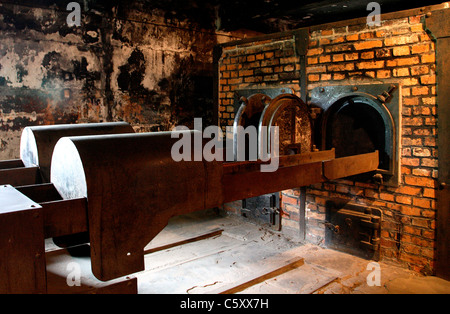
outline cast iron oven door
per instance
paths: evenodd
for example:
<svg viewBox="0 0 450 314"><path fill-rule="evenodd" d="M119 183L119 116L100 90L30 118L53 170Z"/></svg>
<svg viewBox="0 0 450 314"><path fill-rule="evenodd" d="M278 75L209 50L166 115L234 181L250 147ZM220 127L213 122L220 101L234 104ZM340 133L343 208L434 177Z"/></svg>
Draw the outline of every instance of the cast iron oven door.
<svg viewBox="0 0 450 314"><path fill-rule="evenodd" d="M235 118L233 127L234 157L238 161L237 151L241 148L238 139L239 126L245 128L252 126L258 130L258 140L260 137L260 127L266 111L272 101L283 95L287 96L293 94L292 88L284 87L276 87L278 88L248 89L235 91L235 100L234 104ZM272 193L242 200L241 215L249 220L269 227L274 230L279 231L281 227L280 200L279 193ZM281 154L285 154L286 149L299 147L299 143L290 143L291 136L286 140L288 143L284 143L282 135L287 132L281 132L280 139L280 148ZM248 153L251 144L246 136L244 144L245 160L252 160ZM258 142L258 155L260 152L260 147ZM308 151L310 151L310 147L303 147Z"/></svg>
<svg viewBox="0 0 450 314"><path fill-rule="evenodd" d="M399 153L400 133L399 129L400 123L400 109L398 85L390 84L370 84L372 85L335 86L319 87L312 90L310 100L311 104L321 107L324 111L322 117L322 122L317 132L321 134L320 139L323 150L335 148L337 158L367 153L377 150L379 151L379 169L374 173L355 176L353 180L397 186L399 181Z"/></svg>
<svg viewBox="0 0 450 314"><path fill-rule="evenodd" d="M380 256L380 235L381 229L382 213L380 209L373 207L347 203L343 200L334 200L326 202L325 244L327 247L355 255L366 259L379 260Z"/></svg>

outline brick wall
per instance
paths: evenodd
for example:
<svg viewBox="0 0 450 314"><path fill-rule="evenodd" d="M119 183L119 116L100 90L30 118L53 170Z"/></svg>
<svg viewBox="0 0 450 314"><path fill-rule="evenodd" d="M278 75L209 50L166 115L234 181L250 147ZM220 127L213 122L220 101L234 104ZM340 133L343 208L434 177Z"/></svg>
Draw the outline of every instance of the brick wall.
<svg viewBox="0 0 450 314"><path fill-rule="evenodd" d="M421 14L393 19L383 19L381 27L369 27L364 23L345 26L341 22L311 29L307 61L308 90L321 85L341 85L355 82L395 82L401 84L402 106L401 132L402 136L400 157L401 169L401 184L397 187L384 186L378 189L378 185L344 180L333 181L308 187L306 200L307 240L320 244L324 239L325 202L332 197L340 197L361 204L379 207L383 212L381 240L381 251L383 260L390 260L424 273L432 273L434 256L437 163L436 84L435 44L424 30L421 20L425 16ZM251 87L289 85L300 97L299 78L300 73L299 58L295 53L293 35L286 37L225 47L219 62L219 115L221 126L231 125L234 117L233 100L235 90ZM283 228L297 228L299 216L299 189L282 191ZM239 211L239 202L225 206L234 211Z"/></svg>
<svg viewBox="0 0 450 314"><path fill-rule="evenodd" d="M220 124L224 130L225 126L232 126L234 117L234 92L239 89L243 89L257 86L261 87L271 85L275 86L284 85L293 89L299 97L300 92L299 81L300 73L299 58L295 55L294 42L293 38L280 40L269 40L227 47L223 51L222 57L219 62L219 69L220 73L219 84L219 100Z"/></svg>

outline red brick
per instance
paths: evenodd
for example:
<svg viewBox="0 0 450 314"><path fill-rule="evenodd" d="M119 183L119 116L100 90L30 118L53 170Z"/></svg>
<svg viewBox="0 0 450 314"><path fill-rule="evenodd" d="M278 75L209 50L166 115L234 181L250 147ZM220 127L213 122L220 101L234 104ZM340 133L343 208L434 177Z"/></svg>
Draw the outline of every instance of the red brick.
<svg viewBox="0 0 450 314"><path fill-rule="evenodd" d="M432 54L422 55L421 58L422 63L435 63L436 59L435 60L435 55L434 53Z"/></svg>
<svg viewBox="0 0 450 314"><path fill-rule="evenodd" d="M336 73L334 74L333 75L333 79L336 80L341 80L345 79L345 74Z"/></svg>
<svg viewBox="0 0 450 314"><path fill-rule="evenodd" d="M239 71L239 76L252 76L254 74L253 70L243 70Z"/></svg>
<svg viewBox="0 0 450 314"><path fill-rule="evenodd" d="M426 137L425 140L425 146L436 146L436 138L434 137Z"/></svg>
<svg viewBox="0 0 450 314"><path fill-rule="evenodd" d="M408 76L410 75L409 70L409 68L395 68L393 71L394 76L397 77L401 77Z"/></svg>
<svg viewBox="0 0 450 314"><path fill-rule="evenodd" d="M370 32L366 32L368 33L364 33L360 34L360 39L362 40L369 39L374 37L374 33Z"/></svg>
<svg viewBox="0 0 450 314"><path fill-rule="evenodd" d="M413 87L412 90L412 95L416 96L419 95L428 95L429 93L429 88L425 86L421 86L423 87Z"/></svg>
<svg viewBox="0 0 450 314"><path fill-rule="evenodd" d="M412 54L418 54L428 52L430 49L429 44L417 44L419 45L414 45L411 50Z"/></svg>
<svg viewBox="0 0 450 314"><path fill-rule="evenodd" d="M313 49L309 49L307 53L308 57L309 56L319 55L323 53L325 51L321 48L315 48Z"/></svg>
<svg viewBox="0 0 450 314"><path fill-rule="evenodd" d="M309 74L308 76L308 80L312 82L315 82L320 81L320 76L317 74Z"/></svg>
<svg viewBox="0 0 450 314"><path fill-rule="evenodd" d="M398 47L394 47L393 50L393 55L396 56L402 56L409 55L410 53L410 47L408 46L402 46Z"/></svg>
<svg viewBox="0 0 450 314"><path fill-rule="evenodd" d="M421 76L420 78L421 84L425 85L432 84L436 84L436 76L434 75L428 75L426 76Z"/></svg>
<svg viewBox="0 0 450 314"><path fill-rule="evenodd" d="M322 36L329 36L333 35L333 31L332 29L330 30L322 30L321 33Z"/></svg>
<svg viewBox="0 0 450 314"><path fill-rule="evenodd" d="M404 118L403 121L403 125L408 126L421 126L423 123L423 119L420 117L414 117L412 118Z"/></svg>
<svg viewBox="0 0 450 314"><path fill-rule="evenodd" d="M389 37L384 40L384 44L387 46L394 46L405 45L418 42L419 41L419 37L416 35L414 34L412 35L399 36L393 37Z"/></svg>
<svg viewBox="0 0 450 314"><path fill-rule="evenodd" d="M374 58L374 52L372 51L369 51L361 53L361 58L364 59L370 59Z"/></svg>
<svg viewBox="0 0 450 314"><path fill-rule="evenodd" d="M417 147L419 148L413 148L413 155L419 157L427 157L431 156L431 153L429 149L425 148Z"/></svg>
<svg viewBox="0 0 450 314"><path fill-rule="evenodd" d="M429 188L424 188L423 195L425 197L431 198L435 198L436 196L436 190Z"/></svg>
<svg viewBox="0 0 450 314"><path fill-rule="evenodd" d="M412 65L420 63L418 57L412 57L410 58L405 58L397 59L397 65L399 66L408 65Z"/></svg>
<svg viewBox="0 0 450 314"><path fill-rule="evenodd" d="M426 105L435 105L436 103L436 97L423 97L422 100L423 104Z"/></svg>
<svg viewBox="0 0 450 314"><path fill-rule="evenodd" d="M233 79L229 79L228 81L228 84L232 85L237 84L241 84L243 80L241 79L243 78L237 78Z"/></svg>
<svg viewBox="0 0 450 314"><path fill-rule="evenodd" d="M359 35L357 34L353 34L346 36L346 40L349 41L357 41L359 39Z"/></svg>
<svg viewBox="0 0 450 314"><path fill-rule="evenodd" d="M414 186L419 186L424 187L435 188L436 184L436 181L433 179L424 177L420 177L405 175L405 177L404 179L406 184Z"/></svg>
<svg viewBox="0 0 450 314"><path fill-rule="evenodd" d="M428 239L433 240L435 239L435 232L433 231L426 230L422 230L422 235L423 237Z"/></svg>
<svg viewBox="0 0 450 314"><path fill-rule="evenodd" d="M363 50L367 49L380 48L383 46L383 42L380 40L373 40L371 41L365 41L360 43L356 43L354 44L354 48L357 50Z"/></svg>
<svg viewBox="0 0 450 314"><path fill-rule="evenodd" d="M403 100L403 104L407 106L417 106L419 103L419 99L416 97L412 98L408 98L404 97Z"/></svg>
<svg viewBox="0 0 450 314"><path fill-rule="evenodd" d="M319 62L322 63L326 63L331 62L331 57L330 55L326 55L324 56L320 56L319 58Z"/></svg>
<svg viewBox="0 0 450 314"><path fill-rule="evenodd" d="M284 195L282 195L282 202L285 203L293 205L298 205L298 199L296 198Z"/></svg>
<svg viewBox="0 0 450 314"><path fill-rule="evenodd" d="M339 64L333 65L335 64L329 65L328 64L328 68L327 66L328 71L346 71L350 71L354 70L354 65L351 63L347 63L349 64Z"/></svg>
<svg viewBox="0 0 450 314"><path fill-rule="evenodd" d="M410 226L407 225L403 226L403 229L404 233L415 235L421 235L421 230L418 228L417 228Z"/></svg>
<svg viewBox="0 0 450 314"><path fill-rule="evenodd" d="M414 66L416 67L411 67L411 74L414 75L419 75L428 74L429 72L429 67L427 66Z"/></svg>
<svg viewBox="0 0 450 314"><path fill-rule="evenodd" d="M341 43L345 42L345 37L343 36L339 36L341 37L337 37L332 40L332 43L335 44Z"/></svg>
<svg viewBox="0 0 450 314"><path fill-rule="evenodd" d="M409 195L414 196L418 196L420 193L422 189L420 188L407 186L403 186L396 189L396 191L397 193Z"/></svg>
<svg viewBox="0 0 450 314"><path fill-rule="evenodd" d="M376 31L375 35L377 36L375 37L384 37L382 38L386 37L386 31L384 30L379 30L381 31Z"/></svg>
<svg viewBox="0 0 450 314"><path fill-rule="evenodd" d="M319 45L324 46L322 45L327 45L331 43L331 39L327 38L320 38L319 41Z"/></svg>
<svg viewBox="0 0 450 314"><path fill-rule="evenodd" d="M392 201L393 203L394 199L394 195L387 193L380 193L379 196L380 199L388 201Z"/></svg>
<svg viewBox="0 0 450 314"><path fill-rule="evenodd" d="M421 166L430 167L438 168L438 160L434 158L422 158L421 161Z"/></svg>
<svg viewBox="0 0 450 314"><path fill-rule="evenodd" d="M430 200L429 200L425 198L414 198L413 201L413 205L419 207L426 208L430 208L431 204Z"/></svg>
<svg viewBox="0 0 450 314"><path fill-rule="evenodd" d="M349 54L345 54L345 59L346 61L350 61L357 60L359 58L359 54L357 53L347 53Z"/></svg>
<svg viewBox="0 0 450 314"><path fill-rule="evenodd" d="M356 64L357 68L360 69L372 69L383 68L384 66L384 61L373 61L371 62L361 62Z"/></svg>
<svg viewBox="0 0 450 314"><path fill-rule="evenodd" d="M422 217L430 218L431 219L435 219L436 215L436 212L433 210L422 210Z"/></svg>
<svg viewBox="0 0 450 314"><path fill-rule="evenodd" d="M256 60L263 60L264 59L264 55L265 54L261 53L259 54L258 54L254 57L256 57Z"/></svg>
<svg viewBox="0 0 450 314"><path fill-rule="evenodd" d="M318 58L316 57L309 57L308 60L308 64L317 64L318 62Z"/></svg>
<svg viewBox="0 0 450 314"><path fill-rule="evenodd" d="M413 158L403 157L401 160L402 164L408 166L419 166L420 162L420 159L418 158Z"/></svg>
<svg viewBox="0 0 450 314"><path fill-rule="evenodd" d="M266 51L265 56L266 59L270 59L274 57L274 53L272 52L267 52Z"/></svg>
<svg viewBox="0 0 450 314"><path fill-rule="evenodd" d="M402 206L401 211L401 212L403 215L412 216L419 216L421 215L421 211L420 208L409 206Z"/></svg>
<svg viewBox="0 0 450 314"><path fill-rule="evenodd" d="M413 199L409 196L398 195L395 197L395 201L398 203L409 205L411 204L412 200Z"/></svg>
<svg viewBox="0 0 450 314"><path fill-rule="evenodd" d="M333 62L339 62L344 61L344 55L342 54L335 54L337 55L333 55L332 60L333 58Z"/></svg>
<svg viewBox="0 0 450 314"><path fill-rule="evenodd" d="M391 77L391 71L389 70L378 70L377 73L377 78L387 78Z"/></svg>

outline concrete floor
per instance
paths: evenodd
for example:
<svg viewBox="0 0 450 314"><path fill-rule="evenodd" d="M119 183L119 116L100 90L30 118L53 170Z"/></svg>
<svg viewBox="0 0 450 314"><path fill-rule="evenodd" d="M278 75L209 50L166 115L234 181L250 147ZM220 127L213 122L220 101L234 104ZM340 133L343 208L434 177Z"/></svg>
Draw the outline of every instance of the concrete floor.
<svg viewBox="0 0 450 314"><path fill-rule="evenodd" d="M145 271L133 275L138 279L138 294L208 294L217 293L222 287L232 285L241 280L277 267L289 260L300 257L304 258L304 264L275 277L265 280L238 293L245 294L366 294L450 294L450 282L434 277L425 277L409 270L385 263L371 264L371 261L311 244L302 244L235 216L219 216L211 212L196 214L174 218L170 223L145 249L150 249L192 237L210 230L216 231L215 235L188 243L150 253L145 256ZM60 265L47 267L55 272L66 269L67 260L54 258L52 262ZM83 264L83 272L89 272L89 258L83 260L79 258L75 260ZM374 266L379 266L379 273Z"/></svg>
<svg viewBox="0 0 450 314"><path fill-rule="evenodd" d="M224 230L221 235L151 254L146 257L146 271L138 275L139 293L214 293L220 290L221 286L228 285L252 274L294 257L304 257L304 265L244 290L240 293L333 294L380 294L419 293L423 294L450 293L450 282L434 277L425 277L411 271L392 265L381 262L374 265L367 260L347 254L310 244L301 244L277 233L247 222L239 217L198 216L177 217L154 241L161 241L176 233L185 235L203 230L219 228ZM375 281L374 266L379 266L379 283Z"/></svg>

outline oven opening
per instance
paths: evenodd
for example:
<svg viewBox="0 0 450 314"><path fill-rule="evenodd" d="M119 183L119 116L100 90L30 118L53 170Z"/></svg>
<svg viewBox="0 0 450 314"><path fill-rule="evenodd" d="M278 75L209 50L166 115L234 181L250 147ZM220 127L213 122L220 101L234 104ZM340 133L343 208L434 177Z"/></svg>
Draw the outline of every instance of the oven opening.
<svg viewBox="0 0 450 314"><path fill-rule="evenodd" d="M392 127L387 119L382 116L381 111L375 107L368 98L362 97L349 97L336 102L330 109L326 130L326 149L335 148L336 157L342 157L368 153L378 150L380 155L379 170L391 171L391 159L392 153L390 147L392 144Z"/></svg>
<svg viewBox="0 0 450 314"><path fill-rule="evenodd" d="M395 174L395 161L396 155L395 148L396 144L395 139L395 124L391 114L383 102L379 101L377 98L358 94L351 94L343 97L331 104L325 114L322 126L322 142L325 149L330 149L334 148L337 158L379 151L379 166L377 172L358 175L353 177L353 179L366 182L370 181L382 184L391 179Z"/></svg>

